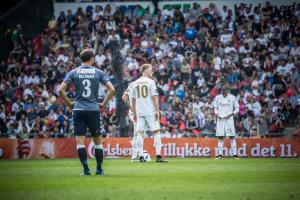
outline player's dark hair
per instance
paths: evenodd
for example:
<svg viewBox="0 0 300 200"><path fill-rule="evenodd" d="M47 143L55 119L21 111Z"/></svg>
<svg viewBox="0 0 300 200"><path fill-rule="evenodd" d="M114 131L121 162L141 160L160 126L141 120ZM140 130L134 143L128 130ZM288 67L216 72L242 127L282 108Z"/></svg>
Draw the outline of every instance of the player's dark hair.
<svg viewBox="0 0 300 200"><path fill-rule="evenodd" d="M80 56L81 61L84 62L90 61L91 59L94 55L94 53L92 49L83 49L85 50L81 51Z"/></svg>

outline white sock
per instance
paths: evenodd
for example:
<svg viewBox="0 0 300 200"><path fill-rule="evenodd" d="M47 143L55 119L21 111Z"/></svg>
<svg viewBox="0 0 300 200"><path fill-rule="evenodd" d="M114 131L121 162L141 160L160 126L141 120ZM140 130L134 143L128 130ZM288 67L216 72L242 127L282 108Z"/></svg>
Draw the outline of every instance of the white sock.
<svg viewBox="0 0 300 200"><path fill-rule="evenodd" d="M136 140L136 142L137 152L139 156L143 156L143 145L144 139L143 141L143 136L139 135L137 135Z"/></svg>
<svg viewBox="0 0 300 200"><path fill-rule="evenodd" d="M218 142L218 156L222 156L223 154L223 149L224 141L219 139Z"/></svg>
<svg viewBox="0 0 300 200"><path fill-rule="evenodd" d="M156 133L155 135L154 133L154 146L156 150L156 155L161 155L161 148L162 144L161 141L161 137L160 133Z"/></svg>
<svg viewBox="0 0 300 200"><path fill-rule="evenodd" d="M237 149L236 140L235 139L231 139L231 145L232 155L237 155Z"/></svg>
<svg viewBox="0 0 300 200"><path fill-rule="evenodd" d="M136 136L134 136L132 142L132 159L136 158L137 156L137 141L136 143L137 139L136 141Z"/></svg>
<svg viewBox="0 0 300 200"><path fill-rule="evenodd" d="M84 148L85 148L85 145L79 145L81 144L77 145L77 149Z"/></svg>
<svg viewBox="0 0 300 200"><path fill-rule="evenodd" d="M103 149L103 145L101 144L93 146L96 148L94 149Z"/></svg>

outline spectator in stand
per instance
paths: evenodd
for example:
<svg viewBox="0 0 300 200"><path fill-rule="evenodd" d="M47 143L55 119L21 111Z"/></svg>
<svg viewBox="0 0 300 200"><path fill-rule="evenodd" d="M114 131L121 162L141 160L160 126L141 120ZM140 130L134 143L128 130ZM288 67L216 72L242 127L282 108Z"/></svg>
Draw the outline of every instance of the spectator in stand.
<svg viewBox="0 0 300 200"><path fill-rule="evenodd" d="M64 106L57 94L57 87L67 72L79 65L79 52L86 47L95 47L97 54L95 60L97 66L109 74L113 83L114 79L111 67L111 56L107 43L114 38L119 42L125 79L137 79L140 65L147 62L155 66L155 78L161 91L161 109L164 116L166 133L173 137L189 136L195 127L190 125L189 121L198 124L197 128L209 133L214 131L214 117L212 113L211 100L217 93L218 88L224 80L230 84L231 90L238 98L240 104L239 127L244 129L245 136L268 136L265 126L270 127L268 132L281 131L284 127L295 125L299 119L300 57L300 28L298 23L300 16L300 4L287 6L275 6L269 1L264 5L244 4L236 5L236 14L226 5L210 5L202 10L195 2L189 12L169 6L165 10L160 10L152 17L149 11L137 6L132 13L130 8L123 12L118 8L113 8L108 4L103 8L98 5L87 11L81 8L74 12L67 10L49 20L49 26L39 36L41 40L23 41L21 25L5 34L11 42L11 50L9 56L0 63L0 104L2 108L0 127L9 137L48 137L55 133L70 133L72 129L72 116L70 110ZM118 136L119 132L114 113L116 109L116 102L114 99L103 114L105 132L114 132L109 136ZM188 27L197 30L195 39L189 41L185 36L185 31ZM74 91L71 86L68 96L74 99ZM100 87L100 94L106 92ZM32 47L37 45L41 51Z"/></svg>

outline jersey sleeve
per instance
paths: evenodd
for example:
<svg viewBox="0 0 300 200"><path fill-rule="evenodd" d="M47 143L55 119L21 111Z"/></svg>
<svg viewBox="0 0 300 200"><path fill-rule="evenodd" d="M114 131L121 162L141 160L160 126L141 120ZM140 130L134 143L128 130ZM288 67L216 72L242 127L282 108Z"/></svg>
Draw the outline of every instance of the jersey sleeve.
<svg viewBox="0 0 300 200"><path fill-rule="evenodd" d="M73 81L74 75L74 71L73 70L68 73L67 74L64 79L64 82L68 85L70 85Z"/></svg>
<svg viewBox="0 0 300 200"><path fill-rule="evenodd" d="M136 91L133 85L132 84L131 91L131 96L132 94L131 98L136 98ZM129 94L130 94L130 93L129 92Z"/></svg>
<svg viewBox="0 0 300 200"><path fill-rule="evenodd" d="M158 94L158 90L156 85L154 81L151 81L150 84L150 90L151 96L159 95Z"/></svg>
<svg viewBox="0 0 300 200"><path fill-rule="evenodd" d="M125 91L124 93L128 95L131 95L132 91L132 82Z"/></svg>
<svg viewBox="0 0 300 200"><path fill-rule="evenodd" d="M104 86L109 80L109 79L107 75L101 70L99 70L100 76L99 74L100 80L100 81Z"/></svg>

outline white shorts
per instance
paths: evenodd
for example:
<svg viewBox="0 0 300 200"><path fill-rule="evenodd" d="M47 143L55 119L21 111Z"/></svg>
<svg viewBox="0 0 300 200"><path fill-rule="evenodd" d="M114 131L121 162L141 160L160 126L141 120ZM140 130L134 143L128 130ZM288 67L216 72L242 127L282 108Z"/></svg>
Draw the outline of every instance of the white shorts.
<svg viewBox="0 0 300 200"><path fill-rule="evenodd" d="M159 120L157 120L155 119L155 115L150 115L146 116L138 116L137 119L137 131L146 131L150 130L151 132L155 131L160 130L160 124Z"/></svg>
<svg viewBox="0 0 300 200"><path fill-rule="evenodd" d="M234 120L232 116L231 118L227 119L217 119L216 134L217 137L234 137L236 136L234 124Z"/></svg>

